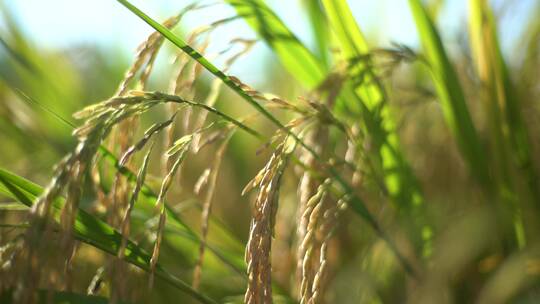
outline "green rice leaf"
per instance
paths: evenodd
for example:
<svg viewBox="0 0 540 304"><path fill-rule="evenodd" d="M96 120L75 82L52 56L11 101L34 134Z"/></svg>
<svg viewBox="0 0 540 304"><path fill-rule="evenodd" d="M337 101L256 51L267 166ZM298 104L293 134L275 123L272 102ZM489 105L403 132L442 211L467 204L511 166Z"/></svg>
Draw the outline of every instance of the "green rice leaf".
<svg viewBox="0 0 540 304"><path fill-rule="evenodd" d="M29 209L28 207L24 206L17 202L0 202L0 210L5 211L28 211ZM1 184L0 187L0 192L2 192L6 190L6 188L5 190Z"/></svg>
<svg viewBox="0 0 540 304"><path fill-rule="evenodd" d="M510 150L515 166L522 171L536 202L540 202L540 191L536 185L537 175L535 171L531 156L531 150L528 132L522 116L522 102L508 71L508 68L502 54L498 37L496 23L493 13L486 0L470 0L469 4L470 20L469 25L471 45L478 75L483 83L483 87L487 92L487 100L490 108L489 112L494 114L492 128L496 128L496 134L501 137L500 141L504 147L498 146L495 152L504 153L504 150Z"/></svg>
<svg viewBox="0 0 540 304"><path fill-rule="evenodd" d="M351 63L348 70L349 76L353 79L347 96L360 106L361 115L366 131L372 139L374 148L368 157L375 166L375 170L382 176L382 182L387 193L396 206L398 210L404 213L406 218L414 221L414 227L411 233L416 243L423 247L422 252L425 257L431 253L431 236L432 228L426 223L423 214L423 196L417 180L408 163L402 154L397 131L397 124L390 108L383 83L379 79L369 56L370 52L368 44L345 0L322 0L332 29L336 36L343 53L344 59Z"/></svg>
<svg viewBox="0 0 540 304"><path fill-rule="evenodd" d="M477 132L474 126L467 107L464 94L456 73L448 57L444 48L440 37L432 21L419 0L409 0L409 4L419 33L431 74L441 105L446 122L452 133L464 158L468 165L471 173L477 180L482 185L488 189L491 188L487 163L485 157L485 153L478 137Z"/></svg>
<svg viewBox="0 0 540 304"><path fill-rule="evenodd" d="M346 1L344 0L322 0L326 12L332 28L338 39L343 52L346 58L354 58L358 56L369 52L369 47L363 34L360 30L350 10Z"/></svg>
<svg viewBox="0 0 540 304"><path fill-rule="evenodd" d="M330 39L328 22L324 12L321 4L319 0L314 1L310 0L304 0L303 4L306 8L308 16L311 26L312 30L312 34L316 43L315 53L317 58L321 60L322 64L327 70L330 66Z"/></svg>
<svg viewBox="0 0 540 304"><path fill-rule="evenodd" d="M240 16L243 16L250 26L267 42L289 72L305 86L312 89L322 82L326 74L326 69L323 63L300 42L298 38L294 35L274 12L262 0L227 0L228 3L234 7ZM309 1L313 3L318 1Z"/></svg>

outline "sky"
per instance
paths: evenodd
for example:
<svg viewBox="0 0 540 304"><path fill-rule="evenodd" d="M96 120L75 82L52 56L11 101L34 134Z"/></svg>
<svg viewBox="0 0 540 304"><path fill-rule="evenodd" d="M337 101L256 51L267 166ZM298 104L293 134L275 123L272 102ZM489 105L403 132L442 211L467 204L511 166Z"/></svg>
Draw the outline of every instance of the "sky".
<svg viewBox="0 0 540 304"><path fill-rule="evenodd" d="M116 1L112 0L94 0L90 1L76 0L0 0L5 5L1 9L7 9L14 15L16 20L37 46L49 48L65 48L81 45L94 45L102 49L113 48L119 49L126 55L133 54L136 47L148 34L152 32L151 28ZM370 39L380 47L389 47L392 41L418 48L418 40L414 23L408 7L407 0L348 0L349 5L360 26ZM520 25L529 17L530 12L539 0L491 1L496 10L503 12L502 24L500 32L504 51L510 53L515 46L512 39L519 37ZM451 48L462 30L466 29L467 0L446 0L438 26L443 30L445 40ZM302 11L300 0L269 0L268 2L295 34L308 44L312 43L309 39L309 29ZM172 0L132 0L132 3L157 20L162 20L176 12L192 1ZM234 15L234 10L226 5L218 5L203 11L191 14L180 25L185 31L212 20ZM255 38L254 34L246 24L240 21L216 36L215 45L225 45L231 38L240 36ZM264 47L258 47L251 56L251 60L259 61L267 57L269 51ZM260 71L253 64L245 64L239 68L245 73L254 74ZM0 36L2 32L2 22L0 18ZM508 1L512 5L504 5Z"/></svg>

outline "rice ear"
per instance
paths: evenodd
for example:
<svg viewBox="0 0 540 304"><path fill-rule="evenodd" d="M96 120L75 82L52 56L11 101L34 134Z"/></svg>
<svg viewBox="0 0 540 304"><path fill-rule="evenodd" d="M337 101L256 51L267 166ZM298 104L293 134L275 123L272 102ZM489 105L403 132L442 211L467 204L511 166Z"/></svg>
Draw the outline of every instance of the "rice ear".
<svg viewBox="0 0 540 304"><path fill-rule="evenodd" d="M128 207L126 209L121 223L120 230L122 234L122 241L120 247L118 251L118 257L122 259L124 256L126 247L130 232L130 219L131 213L138 198L140 192L144 183L147 172L148 165L151 152L152 152L155 141L153 141L144 157L143 161L139 170L137 174L136 180L136 184L132 192Z"/></svg>
<svg viewBox="0 0 540 304"><path fill-rule="evenodd" d="M156 201L156 206L160 213L156 239L154 246L153 251L150 262L152 274L150 278L149 283L150 289L153 285L154 276L153 275L159 256L161 244L165 227L166 217L166 210L164 204L165 197L171 185L175 175L186 156L191 141L189 140L187 141L183 141L182 147L177 151L178 155L166 176L163 179L158 197ZM170 155L173 156L174 154Z"/></svg>
<svg viewBox="0 0 540 304"><path fill-rule="evenodd" d="M198 290L200 283L204 256L207 244L207 237L209 229L209 223L213 200L215 193L215 189L217 182L218 175L222 160L229 143L229 141L235 131L233 129L221 144L216 152L216 156L212 165L211 171L205 170L205 172L210 172L208 188L203 203L203 210L201 216L201 240L199 248L199 253L197 263L194 270L193 277L193 281L192 285L194 289Z"/></svg>
<svg viewBox="0 0 540 304"><path fill-rule="evenodd" d="M277 147L267 164L263 169L263 176L259 185L259 191L254 206L249 238L246 248L245 258L248 272L248 284L244 298L244 302L248 304L261 303L272 303L271 261L270 257L273 227L275 221L274 217L276 213L281 179L286 164L287 154L284 154L286 138L285 141Z"/></svg>

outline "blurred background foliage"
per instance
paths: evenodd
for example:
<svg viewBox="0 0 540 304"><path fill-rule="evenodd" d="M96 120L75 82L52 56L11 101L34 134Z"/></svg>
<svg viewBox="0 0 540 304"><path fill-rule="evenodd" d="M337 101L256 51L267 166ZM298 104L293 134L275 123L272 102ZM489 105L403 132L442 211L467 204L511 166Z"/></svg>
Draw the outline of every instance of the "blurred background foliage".
<svg viewBox="0 0 540 304"><path fill-rule="evenodd" d="M422 190L427 216L435 232L433 250L426 260L414 254L403 239L407 232L389 209L388 198L375 190L364 193L367 203L407 255L424 270L420 282L408 279L393 254L362 219L351 213L344 214L329 254L334 267L326 301L330 303L403 303L407 298L410 303L536 303L540 297L539 200L526 187L540 192L537 178L517 177L509 185L505 180L495 181L487 193L510 191L509 200L520 206L526 243L503 249L498 234L514 234L491 216L484 192L467 162L477 163L462 152L451 127L428 68L434 64L425 50L405 0L396 0L370 4L366 1L348 1L352 12L364 33L382 76L401 149ZM73 12L62 6L64 1L53 1L49 4L25 4L4 0L0 5L0 166L41 185L46 185L54 165L75 146L76 140L71 136L74 112L113 95L132 59L136 45L152 30L114 1L95 1L93 10ZM489 175L505 166L500 157L518 158L517 172L528 165L531 172L539 172L540 130L540 1L490 1L501 47L499 53L489 54L473 43L488 36L470 34L475 30L467 1L424 0L428 13L435 22L459 81L483 152L475 157L489 161ZM270 152L260 143L240 132L232 140L224 159L216 192L210 241L228 252L239 265L235 271L216 258L209 258L204 266L202 292L221 301L241 301L245 283L242 266L243 250L248 237L252 195L240 196L243 187L267 161ZM315 74L309 74L299 81L291 71L291 63L283 64L283 56L260 40L249 54L241 58L230 72L258 90L274 93L294 102L322 79ZM332 20L319 2L294 0L291 5L266 1L316 57L317 64L327 73L339 61L339 37L330 30ZM498 57L483 64L483 59L501 55L506 64L503 75L513 84L511 96L519 100L518 112L529 143L527 163L521 163L519 152L499 156L492 114L482 100L506 94L497 89L490 97L484 87L497 72ZM183 169L182 180L173 191L173 209L199 234L200 198L182 190L192 188L215 152L209 150L198 154ZM292 274L295 266L290 252L294 241L294 222L278 222L273 246L276 293L275 301L293 301ZM178 276L188 280L197 259L197 247L170 231L159 260ZM150 293L146 288L147 275L133 269L129 287L134 292L131 300L142 303L187 302L191 299L160 280ZM96 271L106 260L104 253L83 244L75 262L74 290L85 292ZM172 74L171 63L174 47L166 41L149 82L151 90L165 90ZM197 26L235 14L233 7L213 9L206 12L195 12L174 31L181 37ZM210 50L220 50L234 37L258 37L240 17L215 34ZM137 1L146 13L161 20L180 10L184 3L176 1ZM282 186L279 217L294 221L297 183L292 178ZM226 89L215 106L236 117L244 116L252 110ZM336 106L336 115L350 121L363 119L354 105ZM15 223L23 219L25 210L9 210L1 210L2 223ZM134 235L143 234L149 218L143 212L134 215ZM75 15L84 24L97 24L104 37L78 27L72 16L64 22L64 15ZM142 119L140 130L165 117L164 112L154 111ZM62 25L47 34L54 38L41 37L38 22L52 22ZM205 72L194 96L204 96L213 78ZM152 163L148 183L157 190L160 167ZM274 131L269 123L250 121L252 127L269 136ZM83 197L81 209L92 210L95 197L90 193ZM0 227L3 240L12 239L18 229ZM107 297L109 287L104 282L99 294ZM141 237L139 245L149 249L152 244ZM338 153L345 148L335 143L330 145ZM503 149L512 151L518 140ZM477 71L483 65L496 70ZM31 14L23 11L29 7L36 10ZM110 9L119 15L99 12ZM504 134L518 131L503 129ZM7 206L12 200L1 199ZM508 176L520 175L512 171Z"/></svg>

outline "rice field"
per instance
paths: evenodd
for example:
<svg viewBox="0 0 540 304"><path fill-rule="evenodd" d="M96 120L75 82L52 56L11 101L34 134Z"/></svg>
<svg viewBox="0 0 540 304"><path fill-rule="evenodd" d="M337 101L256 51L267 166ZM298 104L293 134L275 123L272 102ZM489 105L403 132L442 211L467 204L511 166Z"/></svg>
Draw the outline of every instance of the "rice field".
<svg viewBox="0 0 540 304"><path fill-rule="evenodd" d="M540 2L533 3L529 18L518 19L522 29L511 55L502 48L502 13L513 1L468 0L459 43L450 42L441 21L447 1L403 0L414 23L418 45L378 43L361 25L346 0L298 0L303 12L302 21L311 32L310 43L293 32L269 0L180 1L167 19L160 20L127 0L116 0L116 4L153 30L126 61L117 60L113 51L84 50L84 60L66 51L37 48L6 5L0 2L0 114L0 303L536 303L540 302L540 104ZM235 12L190 29L181 22L195 13L222 7ZM233 71L239 65L261 65L266 85ZM234 32L240 23L249 25L253 37L236 36L225 44L219 36L220 30ZM265 62L249 61L261 44L273 54Z"/></svg>

